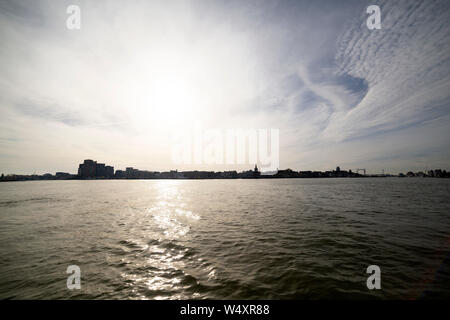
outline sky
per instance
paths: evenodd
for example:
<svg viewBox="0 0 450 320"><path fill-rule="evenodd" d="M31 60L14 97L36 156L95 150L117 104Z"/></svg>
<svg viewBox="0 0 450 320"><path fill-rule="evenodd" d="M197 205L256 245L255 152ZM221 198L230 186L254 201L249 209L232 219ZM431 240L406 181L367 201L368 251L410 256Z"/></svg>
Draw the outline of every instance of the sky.
<svg viewBox="0 0 450 320"><path fill-rule="evenodd" d="M190 136L193 127L225 130L233 128L279 130L279 167L297 170L317 170L366 168L368 173L418 171L439 168L450 170L450 3L446 1L319 1L262 0L230 1L77 1L7 0L0 3L0 172L22 174L41 173L61 171L75 173L83 159L93 159L121 169L130 166L146 170L240 170L254 165L173 164L172 153L174 133ZM374 4L381 8L381 29L369 29L366 24L369 15L365 8ZM66 22L70 15L65 11L70 4L80 7L81 26L79 30L67 29Z"/></svg>

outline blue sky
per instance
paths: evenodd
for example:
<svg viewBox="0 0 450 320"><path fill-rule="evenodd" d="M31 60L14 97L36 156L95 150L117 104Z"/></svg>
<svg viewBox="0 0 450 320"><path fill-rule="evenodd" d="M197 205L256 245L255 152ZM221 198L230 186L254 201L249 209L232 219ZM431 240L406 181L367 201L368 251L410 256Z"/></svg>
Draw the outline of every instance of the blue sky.
<svg viewBox="0 0 450 320"><path fill-rule="evenodd" d="M367 168L369 172L397 172L437 168L450 169L449 135L450 113L450 4L446 1L129 1L120 1L1 1L0 6L0 170L5 173L39 173L59 171L74 172L81 159L92 158L122 168L130 166L151 170L166 170L174 167L170 160L170 135L172 130L189 127L194 121L206 128L278 128L280 132L280 167L301 170L326 170L339 166L346 169ZM82 29L68 31L66 7L75 3L81 7ZM366 7L372 3L381 7L381 30L368 30ZM236 169L232 167L202 165L195 169ZM178 169L194 169L188 166Z"/></svg>

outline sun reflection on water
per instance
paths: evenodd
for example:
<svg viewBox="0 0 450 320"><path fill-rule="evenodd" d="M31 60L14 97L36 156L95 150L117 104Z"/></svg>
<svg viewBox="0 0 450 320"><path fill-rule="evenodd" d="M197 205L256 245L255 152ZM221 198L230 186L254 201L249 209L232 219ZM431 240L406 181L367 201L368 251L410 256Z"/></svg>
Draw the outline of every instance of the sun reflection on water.
<svg viewBox="0 0 450 320"><path fill-rule="evenodd" d="M163 233L164 237L168 239L178 239L183 237L189 232L192 222L199 219L200 217L188 210L184 209L187 206L178 187L183 182L175 181L160 181L157 186L158 194L158 201L149 211L153 216L154 221L159 228Z"/></svg>
<svg viewBox="0 0 450 320"><path fill-rule="evenodd" d="M157 192L156 200L147 210L151 231L150 235L151 241L142 253L144 259L138 264L143 264L140 269L146 270L137 274L121 274L131 282L132 290L139 298L164 299L168 297L173 298L188 298L179 294L188 286L196 285L196 280L186 272L186 260L189 254L189 248L183 245L192 226L199 220L200 216L186 209L187 205L179 187L184 181L165 181L156 181L156 185L152 185L151 189ZM209 269L210 277L215 272Z"/></svg>

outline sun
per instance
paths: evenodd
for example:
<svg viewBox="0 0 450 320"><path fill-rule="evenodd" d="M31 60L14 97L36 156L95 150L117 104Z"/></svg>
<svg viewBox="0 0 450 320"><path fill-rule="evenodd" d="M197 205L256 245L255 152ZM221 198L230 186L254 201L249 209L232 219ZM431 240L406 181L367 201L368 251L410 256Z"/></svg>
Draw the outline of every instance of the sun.
<svg viewBox="0 0 450 320"><path fill-rule="evenodd" d="M209 95L211 91L207 82L203 81L198 75L208 73L208 64L194 64L192 60L180 55L176 57L166 57L152 64L151 67L147 68L146 73L139 82L138 98L134 99L138 102L136 117L138 122L146 121L144 119L152 119L153 126L179 129L184 126L189 126L194 121L199 121L203 116L206 104L206 101L210 100Z"/></svg>

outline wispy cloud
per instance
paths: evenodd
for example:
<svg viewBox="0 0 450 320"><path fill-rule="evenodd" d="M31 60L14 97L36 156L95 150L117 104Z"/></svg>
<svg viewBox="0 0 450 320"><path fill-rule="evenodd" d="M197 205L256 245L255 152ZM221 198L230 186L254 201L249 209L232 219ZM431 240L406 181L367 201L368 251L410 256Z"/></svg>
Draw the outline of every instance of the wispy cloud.
<svg viewBox="0 0 450 320"><path fill-rule="evenodd" d="M351 138L402 128L409 125L417 125L421 122L448 114L450 95L450 34L447 24L450 16L450 6L444 2L430 1L404 1L388 2L384 1L381 5L383 14L383 29L374 31L365 28L364 22L355 25L342 35L337 56L339 72L364 79L368 82L369 90L361 102L348 112L343 114L326 131L331 137L336 135L342 139Z"/></svg>

